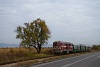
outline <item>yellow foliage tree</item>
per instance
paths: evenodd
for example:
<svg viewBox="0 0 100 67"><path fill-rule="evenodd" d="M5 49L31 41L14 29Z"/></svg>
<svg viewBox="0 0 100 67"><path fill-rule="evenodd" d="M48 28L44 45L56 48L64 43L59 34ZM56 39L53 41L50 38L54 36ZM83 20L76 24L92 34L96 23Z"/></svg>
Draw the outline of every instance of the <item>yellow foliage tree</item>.
<svg viewBox="0 0 100 67"><path fill-rule="evenodd" d="M20 45L22 45L24 47L29 47L27 48L34 47L37 51L37 53L40 53L41 51L42 45L47 44L48 43L48 39L52 36L51 35L50 31L44 20L39 19L35 20L33 22L29 23L24 23L24 27L20 26L19 25L15 31L16 32L17 32L16 38L21 39L21 41Z"/></svg>

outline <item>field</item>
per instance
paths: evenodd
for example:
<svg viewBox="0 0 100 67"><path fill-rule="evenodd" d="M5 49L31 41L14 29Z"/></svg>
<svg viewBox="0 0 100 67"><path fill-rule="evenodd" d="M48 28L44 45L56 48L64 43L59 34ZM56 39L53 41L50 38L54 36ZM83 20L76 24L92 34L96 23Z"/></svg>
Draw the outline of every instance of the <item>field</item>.
<svg viewBox="0 0 100 67"><path fill-rule="evenodd" d="M42 58L53 56L52 52L52 48L42 48L41 54L37 54L36 50L33 48L32 47L30 52L28 49L24 48L0 48L0 65L11 63L22 61L31 60L39 58L39 59Z"/></svg>
<svg viewBox="0 0 100 67"><path fill-rule="evenodd" d="M17 61L17 65L11 66L13 67L17 66L17 67L25 65L36 64L34 63L38 64L36 63L48 62L53 60L67 57L79 55L86 53L89 53L94 52L97 50L92 50L89 52L76 53L72 54L62 55L54 55L52 51L52 48L42 48L41 54L37 54L36 50L33 48L32 47L30 52L29 49L23 48L0 48L0 65L3 65L12 63L16 63ZM3 67L5 67L4 65ZM11 67L10 65L9 67Z"/></svg>

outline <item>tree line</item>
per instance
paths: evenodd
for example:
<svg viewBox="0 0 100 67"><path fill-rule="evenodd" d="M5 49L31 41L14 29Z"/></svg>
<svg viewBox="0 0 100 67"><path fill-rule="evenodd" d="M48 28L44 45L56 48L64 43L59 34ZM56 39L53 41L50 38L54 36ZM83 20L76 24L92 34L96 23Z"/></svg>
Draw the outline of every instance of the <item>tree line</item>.
<svg viewBox="0 0 100 67"><path fill-rule="evenodd" d="M100 50L100 45L93 45L92 48L94 50Z"/></svg>

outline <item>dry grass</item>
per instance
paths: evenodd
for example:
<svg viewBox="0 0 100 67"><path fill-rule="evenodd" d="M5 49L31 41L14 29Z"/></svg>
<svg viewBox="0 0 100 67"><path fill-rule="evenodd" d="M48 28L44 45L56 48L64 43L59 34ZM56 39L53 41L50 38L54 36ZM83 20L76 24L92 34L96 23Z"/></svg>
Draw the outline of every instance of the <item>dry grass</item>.
<svg viewBox="0 0 100 67"><path fill-rule="evenodd" d="M32 47L31 52L27 49L23 48L0 48L0 63L1 67L3 66L4 67L8 67L9 66L10 67L25 67L23 66L27 67L33 64L43 63L48 62L59 59L69 57L80 55L87 53L95 52L97 52L93 50L89 52L76 53L74 54L61 55L57 56L59 55L55 56L57 55L54 56L52 52L52 48L42 48L41 54L37 54L35 49L33 49ZM10 64L10 66L9 65L9 63L12 63L14 64ZM7 64L8 65L3 65L3 64ZM19 62L22 61L24 62ZM13 62L18 62L16 63Z"/></svg>
<svg viewBox="0 0 100 67"><path fill-rule="evenodd" d="M52 48L42 48L41 54L37 54L37 53L36 51L33 47L30 52L29 49L23 48L0 48L0 65L8 64L11 63L23 61L30 60L39 59L48 57L53 56L54 56L52 50ZM70 55L68 54L66 55L65 56L65 57ZM92 50L91 52L96 52ZM81 54L83 53L78 53ZM63 57L62 55L61 57ZM85 53L85 52L84 51L84 53ZM89 53L90 53L90 52L89 51ZM76 54L77 54L77 53L76 52Z"/></svg>
<svg viewBox="0 0 100 67"><path fill-rule="evenodd" d="M30 52L28 49L24 48L0 48L0 65L5 64L16 62L28 60L33 59L39 58L48 57L52 55L52 48L42 48L41 54L37 54L35 49L33 47Z"/></svg>

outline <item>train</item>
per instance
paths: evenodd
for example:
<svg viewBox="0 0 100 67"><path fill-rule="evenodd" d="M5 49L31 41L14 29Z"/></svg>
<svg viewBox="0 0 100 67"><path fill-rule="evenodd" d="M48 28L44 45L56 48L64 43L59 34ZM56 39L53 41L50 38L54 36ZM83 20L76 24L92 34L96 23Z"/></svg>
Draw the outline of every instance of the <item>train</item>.
<svg viewBox="0 0 100 67"><path fill-rule="evenodd" d="M75 53L82 52L91 51L91 47L89 46L81 45L83 44L77 45L72 44L74 43L60 41L56 41L54 42L53 43L53 50L54 54L58 53L62 54Z"/></svg>

